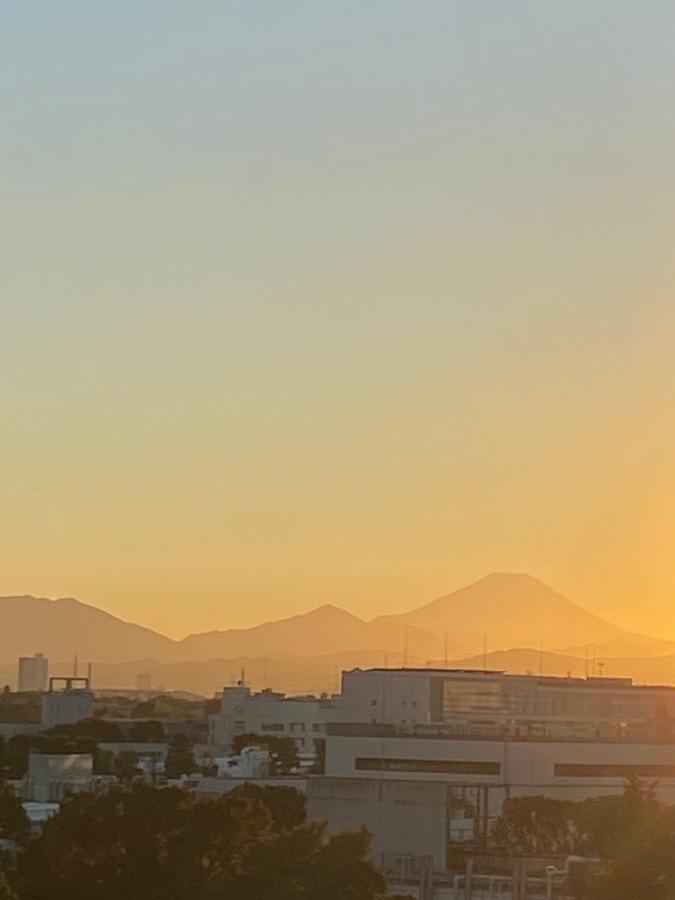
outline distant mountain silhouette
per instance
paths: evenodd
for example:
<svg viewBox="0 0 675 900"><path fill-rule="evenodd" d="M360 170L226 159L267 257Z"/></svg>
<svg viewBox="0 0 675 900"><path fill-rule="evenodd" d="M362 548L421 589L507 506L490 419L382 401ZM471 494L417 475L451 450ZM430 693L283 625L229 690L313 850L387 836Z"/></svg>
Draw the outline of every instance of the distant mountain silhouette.
<svg viewBox="0 0 675 900"><path fill-rule="evenodd" d="M192 635L180 642L178 650L180 658L198 661L219 657L261 655L271 658L280 658L285 655L306 656L344 651L379 650L394 650L403 652L407 640L408 653L430 657L442 653L442 642L434 635L404 623L394 622L367 622L333 605L324 605L307 613L245 629L236 629Z"/></svg>
<svg viewBox="0 0 675 900"><path fill-rule="evenodd" d="M558 653L584 658L584 645L597 644L596 656L624 657L628 646L639 657L651 657L650 643L660 643L663 652L672 651L672 645L629 633L579 607L530 575L492 574L474 584L402 615L382 616L368 622L333 605L324 605L304 614L243 629L232 629L195 634L178 642L147 628L123 621L103 611L73 599L50 600L28 596L0 598L0 664L15 664L18 656L40 651L56 662L69 662L76 653L82 662L117 663L148 659L164 664L197 663L220 659L261 658L284 660L333 655L383 660L384 654L411 663L443 659L446 631L448 638L448 655L455 660L482 653L484 634L490 651L507 650L514 647L577 648Z"/></svg>
<svg viewBox="0 0 675 900"><path fill-rule="evenodd" d="M52 600L30 596L0 597L0 662L15 662L20 655L31 655L35 652L44 652L51 660L70 661L76 653L83 666L89 661L111 661L132 660L148 656L158 659L170 658L174 641L148 628L125 622L102 610L71 598Z"/></svg>
<svg viewBox="0 0 675 900"><path fill-rule="evenodd" d="M622 635L622 629L578 606L530 575L494 573L473 584L438 599L412 612L376 619L375 623L404 623L438 634L447 630L455 646L461 647L464 653L477 653L482 649L485 636L490 650L527 646L548 648L601 642Z"/></svg>

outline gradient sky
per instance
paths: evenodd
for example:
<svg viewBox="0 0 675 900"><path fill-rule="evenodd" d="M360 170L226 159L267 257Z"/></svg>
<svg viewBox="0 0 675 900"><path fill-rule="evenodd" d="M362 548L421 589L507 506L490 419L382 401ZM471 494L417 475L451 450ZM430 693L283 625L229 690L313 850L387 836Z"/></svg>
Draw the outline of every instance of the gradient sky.
<svg viewBox="0 0 675 900"><path fill-rule="evenodd" d="M170 634L253 624L332 601L365 617L408 609L495 571L528 571L577 601L623 625L675 638L675 5L670 2L465 0L191 1L151 0L2 0L0 40L0 592L76 597Z"/></svg>

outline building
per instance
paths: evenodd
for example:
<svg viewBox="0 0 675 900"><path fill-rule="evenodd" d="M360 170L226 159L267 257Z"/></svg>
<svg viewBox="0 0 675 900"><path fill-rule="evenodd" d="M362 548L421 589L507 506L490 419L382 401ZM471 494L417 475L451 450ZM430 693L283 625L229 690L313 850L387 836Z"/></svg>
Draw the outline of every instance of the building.
<svg viewBox="0 0 675 900"><path fill-rule="evenodd" d="M339 721L344 723L391 724L401 731L424 731L460 735L497 735L593 739L623 737L670 740L675 734L675 687L634 685L630 678L571 678L507 674L497 671L429 669L357 669L343 673Z"/></svg>
<svg viewBox="0 0 675 900"><path fill-rule="evenodd" d="M267 689L253 694L248 686L240 683L223 689L220 712L209 717L209 745L216 751L229 752L237 735L249 733L291 738L296 742L300 755L314 756L315 751L315 741L325 737L328 723L335 721L337 713L337 698L307 696L291 697Z"/></svg>
<svg viewBox="0 0 675 900"><path fill-rule="evenodd" d="M30 753L28 771L22 781L21 789L24 801L34 803L59 803L66 793L91 790L94 781L93 768L93 758L91 754L38 754Z"/></svg>
<svg viewBox="0 0 675 900"><path fill-rule="evenodd" d="M59 678L49 678L49 690L42 696L42 725L45 730L63 724L72 724L92 716L94 705L94 695L90 688L90 678L67 677Z"/></svg>
<svg viewBox="0 0 675 900"><path fill-rule="evenodd" d="M18 663L18 692L42 692L47 690L49 663L48 659L41 653L37 653L30 657L20 657Z"/></svg>
<svg viewBox="0 0 675 900"><path fill-rule="evenodd" d="M500 815L506 797L540 795L571 801L622 791L628 777L655 781L659 798L675 804L675 688L634 685L630 679L580 679L509 675L500 672L427 669L345 671L338 722L329 726L326 739L325 775L308 781L308 816L327 820L335 831L365 825L372 831L375 860L391 871L395 860L432 858L436 872L462 872L466 853L481 834L488 834L491 820Z"/></svg>

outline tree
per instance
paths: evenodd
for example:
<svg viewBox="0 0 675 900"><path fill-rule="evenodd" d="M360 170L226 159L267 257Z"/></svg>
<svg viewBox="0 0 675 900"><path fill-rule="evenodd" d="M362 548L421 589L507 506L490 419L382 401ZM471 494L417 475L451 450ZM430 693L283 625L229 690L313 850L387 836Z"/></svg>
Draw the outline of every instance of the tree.
<svg viewBox="0 0 675 900"><path fill-rule="evenodd" d="M258 785L251 783L246 783L239 786L230 792L231 796L243 797L262 804L270 813L274 830L278 832L287 832L306 821L306 801L304 795L295 788L287 786Z"/></svg>
<svg viewBox="0 0 675 900"><path fill-rule="evenodd" d="M19 900L18 895L13 891L7 878L3 871L0 870L0 900Z"/></svg>
<svg viewBox="0 0 675 900"><path fill-rule="evenodd" d="M576 851L589 855L611 858L616 854L618 848L641 824L652 820L659 812L659 805L656 799L654 785L642 783L635 779L627 781L623 794L592 798L585 801L571 805L571 812L581 838Z"/></svg>
<svg viewBox="0 0 675 900"><path fill-rule="evenodd" d="M244 733L235 737L233 743L233 752L238 755L246 746L256 746L270 751L270 775L286 775L296 770L299 764L298 750L294 740L287 737L280 737L273 735L260 735L253 733Z"/></svg>
<svg viewBox="0 0 675 900"><path fill-rule="evenodd" d="M369 838L365 830L327 837L325 824L305 823L288 828L276 825L268 808L246 791L236 790L219 798L203 798L177 788L157 788L144 784L116 786L104 793L78 794L64 800L60 812L46 823L41 836L29 845L20 861L17 885L22 900L145 900L159 896L164 900L303 900L376 900L385 890L385 878L368 859Z"/></svg>
<svg viewBox="0 0 675 900"><path fill-rule="evenodd" d="M184 774L190 774L195 771L195 763L191 744L189 738L185 735L178 734L172 737L169 743L165 764L165 772L168 778L177 778Z"/></svg>
<svg viewBox="0 0 675 900"><path fill-rule="evenodd" d="M150 897L160 897L164 900L181 900L199 896L209 876L242 855L259 836L269 834L271 818L265 809L249 800L225 797L205 800L178 788L157 788L143 783L130 786L115 786L103 793L80 793L65 799L59 813L47 822L40 837L29 845L19 862L18 887L22 900L145 900Z"/></svg>
<svg viewBox="0 0 675 900"><path fill-rule="evenodd" d="M304 898L320 898L324 900L374 900L382 895L387 887L383 874L367 859L371 840L365 830L344 833L326 838L326 824L312 822L295 828L272 839L256 842L249 853L235 867L212 876L205 897L233 900L300 900Z"/></svg>
<svg viewBox="0 0 675 900"><path fill-rule="evenodd" d="M125 750L114 756L112 763L112 771L115 776L122 781L131 781L138 771L138 754L133 751Z"/></svg>
<svg viewBox="0 0 675 900"><path fill-rule="evenodd" d="M0 778L0 839L10 840L22 845L26 843L30 835L30 822L19 799L5 781Z"/></svg>
<svg viewBox="0 0 675 900"><path fill-rule="evenodd" d="M142 721L133 724L130 728L128 734L128 739L135 742L150 743L163 743L166 739L164 728L161 722L154 720Z"/></svg>
<svg viewBox="0 0 675 900"><path fill-rule="evenodd" d="M570 804L542 796L509 798L505 801L501 816L496 820L492 833L493 840L514 854L545 855L571 854L574 850L577 840L577 833L572 820Z"/></svg>

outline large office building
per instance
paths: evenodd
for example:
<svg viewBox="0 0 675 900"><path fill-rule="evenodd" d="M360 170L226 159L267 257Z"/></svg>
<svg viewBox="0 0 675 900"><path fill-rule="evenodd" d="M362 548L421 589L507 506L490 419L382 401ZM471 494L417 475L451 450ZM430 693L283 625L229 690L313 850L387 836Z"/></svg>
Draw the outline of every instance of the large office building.
<svg viewBox="0 0 675 900"><path fill-rule="evenodd" d="M504 674L500 672L418 669L345 671L338 721L328 727L324 776L309 780L308 812L311 818L327 819L334 830L365 825L373 832L375 858L388 868L393 858L432 858L435 871L451 871L455 852L470 848L477 835L486 833L508 797L543 795L563 800L577 800L622 791L628 778L642 778L656 783L659 798L675 804L675 688L634 685L630 679L591 678L583 679Z"/></svg>

